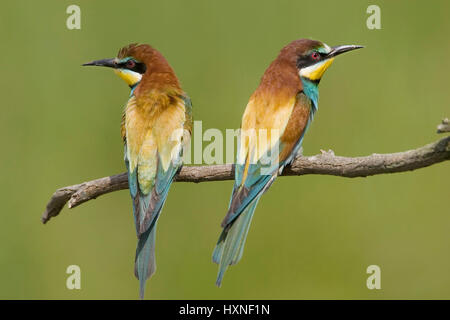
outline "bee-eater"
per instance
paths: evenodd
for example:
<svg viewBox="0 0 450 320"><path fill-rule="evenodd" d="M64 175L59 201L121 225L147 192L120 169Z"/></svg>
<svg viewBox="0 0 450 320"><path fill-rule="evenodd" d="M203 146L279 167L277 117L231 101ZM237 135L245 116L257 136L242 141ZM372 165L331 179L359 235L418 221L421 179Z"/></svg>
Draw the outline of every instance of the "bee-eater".
<svg viewBox="0 0 450 320"><path fill-rule="evenodd" d="M269 187L286 166L291 163L301 147L303 138L318 108L318 85L324 73L337 55L362 47L354 45L347 45L331 47L321 42L307 39L301 39L292 42L284 47L265 72L257 89L250 98L242 118L235 169L235 181L228 211L222 223L223 230L216 245L213 255L213 261L219 265L219 269L216 284L220 287L227 266L235 264L241 259L251 220L257 204L261 196Z"/></svg>
<svg viewBox="0 0 450 320"><path fill-rule="evenodd" d="M182 166L182 158L183 148L189 142L192 125L192 105L189 97L181 88L179 81L170 65L160 52L146 44L131 44L119 50L117 58L98 60L83 65L90 66L102 66L111 68L131 87L131 92L123 114L121 126L121 133L124 144L124 158L128 173L129 188L132 199L134 219L138 240L135 259L135 274L140 283L140 298L143 300L146 280L154 273L156 268L155 257L155 236L157 222L173 179Z"/></svg>

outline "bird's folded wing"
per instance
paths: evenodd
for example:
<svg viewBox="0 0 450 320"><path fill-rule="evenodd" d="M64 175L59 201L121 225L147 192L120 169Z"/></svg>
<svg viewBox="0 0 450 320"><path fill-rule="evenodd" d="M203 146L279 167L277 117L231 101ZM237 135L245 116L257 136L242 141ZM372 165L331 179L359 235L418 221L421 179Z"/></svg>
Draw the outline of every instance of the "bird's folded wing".
<svg viewBox="0 0 450 320"><path fill-rule="evenodd" d="M282 138L287 127L297 101L296 96L283 99L279 99L262 96L263 97L252 97L247 106L242 120L235 174L235 183L230 204L228 213L222 223L223 228L236 219L239 215L253 200L265 190L273 179L277 174L280 167L280 155L286 147L286 145Z"/></svg>
<svg viewBox="0 0 450 320"><path fill-rule="evenodd" d="M140 120L136 119L127 121L126 125L133 124L127 127L127 139L125 159L127 166L129 178L130 192L133 198L133 207L137 234L139 235L145 232L157 219L164 203L172 180L181 167L183 129L186 118L185 113L184 101L180 98L173 103L156 113L157 117ZM135 130L140 126L144 131ZM133 112L131 109L129 114L130 118Z"/></svg>

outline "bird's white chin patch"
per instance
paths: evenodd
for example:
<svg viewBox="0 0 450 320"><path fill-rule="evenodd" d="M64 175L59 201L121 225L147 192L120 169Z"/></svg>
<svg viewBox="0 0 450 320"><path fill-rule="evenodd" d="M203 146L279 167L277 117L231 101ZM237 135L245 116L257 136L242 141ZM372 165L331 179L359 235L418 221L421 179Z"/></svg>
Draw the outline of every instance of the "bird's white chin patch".
<svg viewBox="0 0 450 320"><path fill-rule="evenodd" d="M324 60L308 67L304 68L301 69L299 73L300 76L314 81L319 80L320 80L324 73L327 69L333 62L335 58L331 58Z"/></svg>
<svg viewBox="0 0 450 320"><path fill-rule="evenodd" d="M133 86L134 85L140 81L142 77L142 74L126 69L114 69L114 72L126 82L129 86Z"/></svg>

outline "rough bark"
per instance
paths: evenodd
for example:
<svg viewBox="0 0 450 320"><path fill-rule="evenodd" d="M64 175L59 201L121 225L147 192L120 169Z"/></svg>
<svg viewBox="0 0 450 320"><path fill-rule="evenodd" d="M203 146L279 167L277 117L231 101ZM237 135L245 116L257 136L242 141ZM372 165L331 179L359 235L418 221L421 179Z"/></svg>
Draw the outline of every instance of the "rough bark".
<svg viewBox="0 0 450 320"><path fill-rule="evenodd" d="M413 150L389 154L374 154L363 157L347 157L337 156L330 150L314 156L297 156L291 166L285 168L282 176L296 176L308 174L315 174L330 175L353 178L358 177L365 177L373 175L409 171L429 166L450 159L450 135L435 142ZM70 209L104 194L128 188L127 173L123 173L57 189L52 196L41 219L44 224L53 217L57 216L67 202ZM185 166L175 178L176 182L199 182L233 180L234 176L234 167L230 164L223 165L197 166ZM442 124L438 126L438 132L449 132L448 119L444 119Z"/></svg>

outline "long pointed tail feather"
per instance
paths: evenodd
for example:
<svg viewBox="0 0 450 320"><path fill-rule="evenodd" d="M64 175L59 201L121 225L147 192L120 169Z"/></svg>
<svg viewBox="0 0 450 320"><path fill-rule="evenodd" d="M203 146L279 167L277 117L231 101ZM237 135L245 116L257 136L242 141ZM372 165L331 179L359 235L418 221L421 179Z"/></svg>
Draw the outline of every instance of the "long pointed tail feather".
<svg viewBox="0 0 450 320"><path fill-rule="evenodd" d="M241 259L243 252L246 239L254 212L257 204L260 197L258 195L248 206L231 224L225 227L220 236L213 253L213 262L219 264L219 269L216 284L219 288L221 285L224 274L230 264L231 265L236 264Z"/></svg>
<svg viewBox="0 0 450 320"><path fill-rule="evenodd" d="M138 279L140 284L140 299L144 299L145 287L146 280L156 271L155 250L156 223L156 222L144 233L139 237L139 239L136 251L135 264L135 275Z"/></svg>

